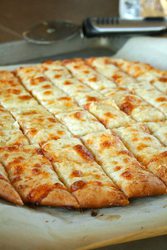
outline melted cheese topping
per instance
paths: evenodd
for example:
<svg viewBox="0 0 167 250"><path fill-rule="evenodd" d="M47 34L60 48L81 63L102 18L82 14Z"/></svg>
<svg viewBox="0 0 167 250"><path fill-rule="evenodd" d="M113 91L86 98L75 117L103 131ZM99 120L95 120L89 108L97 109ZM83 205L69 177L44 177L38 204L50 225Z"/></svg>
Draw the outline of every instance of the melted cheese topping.
<svg viewBox="0 0 167 250"><path fill-rule="evenodd" d="M76 60L67 60L64 62L66 66L72 73L76 78L85 84L96 90L100 90L108 88L114 88L116 87L115 83L109 80L102 75L98 73L85 63L84 60L80 59Z"/></svg>
<svg viewBox="0 0 167 250"><path fill-rule="evenodd" d="M43 146L44 154L51 159L54 164L54 166L59 175L71 190L74 186L73 184L80 181L87 183L92 182L99 182L103 186L116 187L113 183L105 174L102 170L100 166L95 162L92 155L84 146L78 139L71 139L69 140L65 139L61 139L56 141L50 141ZM71 191L76 191L75 189Z"/></svg>
<svg viewBox="0 0 167 250"><path fill-rule="evenodd" d="M156 137L166 146L167 146L167 121L164 121L160 122L150 122L146 124L149 128L150 130L154 135Z"/></svg>
<svg viewBox="0 0 167 250"><path fill-rule="evenodd" d="M141 83L136 89L135 87L135 92L149 103L160 110L161 111L167 116L167 99L166 95L162 94L161 92L154 88L153 87L148 89L144 87L146 83Z"/></svg>
<svg viewBox="0 0 167 250"><path fill-rule="evenodd" d="M51 69L49 66L49 69L44 71L45 75L51 80L54 85L58 87L71 96L73 96L75 97L78 93L83 92L89 92L90 90L91 89L87 86L83 84L72 76L71 74L67 73L68 72L66 68L64 67L62 67L61 72L52 66ZM61 77L56 77L57 75L61 75Z"/></svg>
<svg viewBox="0 0 167 250"><path fill-rule="evenodd" d="M17 84L18 88L20 88L20 93L18 94L26 93L26 96L30 98L31 99L25 100L27 99L20 99L20 102L17 102L15 98L12 99L12 93L10 99L6 98L4 98L5 94L0 95L0 97L2 104L10 110L16 119L19 123L24 132L27 136L30 139L31 143L40 144L40 145L47 141L48 140L55 139L55 140L63 137L70 136L70 134L65 127L56 120L46 109L39 105L21 85L18 81ZM11 103L12 101L15 104L14 109L12 104ZM30 103L29 100L32 100L33 103ZM33 72L33 69L31 69L31 72ZM35 74L34 72L33 75Z"/></svg>
<svg viewBox="0 0 167 250"><path fill-rule="evenodd" d="M86 107L91 113L97 117L99 121L100 121L108 128L115 128L117 127L131 125L129 124L133 123L133 120L123 112L119 110L117 106L111 101L110 100L106 100L106 101L90 103Z"/></svg>
<svg viewBox="0 0 167 250"><path fill-rule="evenodd" d="M151 65L142 63L140 62L131 62L119 59L112 59L111 61L116 65L122 69L124 71L130 75L135 78L139 81L144 81L150 83L155 87L166 94L167 92L167 71L164 71L158 70L152 67Z"/></svg>
<svg viewBox="0 0 167 250"><path fill-rule="evenodd" d="M149 121L153 121L164 120L165 118L164 114L154 107L136 95L132 94L129 91L119 88L115 90L108 90L102 93L107 97L115 101L119 108L124 112L129 115L137 121L142 122Z"/></svg>
<svg viewBox="0 0 167 250"><path fill-rule="evenodd" d="M98 58L91 58L87 60L88 64L91 66L96 69L96 71L103 75L109 79L114 82L120 87L127 87L130 83L133 87L135 85L136 81L135 79L129 76L123 72L119 70L119 68L113 64L113 61L108 57L102 57Z"/></svg>
<svg viewBox="0 0 167 250"><path fill-rule="evenodd" d="M18 121L15 121L11 114L0 105L0 130L15 130L19 128L19 126L17 122Z"/></svg>
<svg viewBox="0 0 167 250"><path fill-rule="evenodd" d="M124 192L128 197L143 196L148 195L146 189L150 187L154 177L156 182L158 179L151 174L145 171L137 161L132 155L125 147L121 141L118 137L110 133L110 131L105 132L94 133L81 137L85 145L92 151L95 156L97 160L102 166L105 171L113 180ZM135 193L133 190L134 187Z"/></svg>
<svg viewBox="0 0 167 250"><path fill-rule="evenodd" d="M163 76L163 74L159 76L155 76L153 73L147 72L141 76L137 78L140 81L144 81L148 82L158 89L159 90L165 93L166 95L167 93L167 76Z"/></svg>
<svg viewBox="0 0 167 250"><path fill-rule="evenodd" d="M28 109L28 110L16 116L24 132L30 140L31 142L36 144L40 144L40 145L49 140L56 140L60 138L66 137L70 137L70 134L65 127L61 124L50 114L46 111L41 108L43 107L39 107L39 108L32 109Z"/></svg>
<svg viewBox="0 0 167 250"><path fill-rule="evenodd" d="M0 147L4 146L21 145L26 145L28 144L28 140L27 139L20 130L19 127L18 123L16 122L10 113L1 106L0 107Z"/></svg>
<svg viewBox="0 0 167 250"><path fill-rule="evenodd" d="M84 110L77 110L79 111L75 111L68 113L62 113L56 116L61 122L66 125L73 135L80 136L93 132L94 130L96 131L105 130L105 127L92 115L88 112Z"/></svg>
<svg viewBox="0 0 167 250"><path fill-rule="evenodd" d="M80 106L83 106L88 104L92 102L98 102L103 100L104 98L102 94L96 91L92 91L92 90L88 92L82 92L81 90L80 94L79 92L75 98L77 102Z"/></svg>
<svg viewBox="0 0 167 250"><path fill-rule="evenodd" d="M40 204L42 200L47 196L49 192L57 188L66 189L62 182L59 180L50 163L41 153L38 149L33 146L26 146L22 147L8 147L4 148L0 148L0 155L1 159L7 170L11 181L14 186L21 196L25 202L38 203Z"/></svg>
<svg viewBox="0 0 167 250"><path fill-rule="evenodd" d="M25 145L29 144L27 139L22 133L19 129L15 130L0 130L0 147L7 146L11 146L16 145L18 146Z"/></svg>
<svg viewBox="0 0 167 250"><path fill-rule="evenodd" d="M30 76L25 74L27 73L21 69L22 70L18 70L18 74L22 80L23 83L28 90L31 91L34 96L38 99L41 104L45 106L48 110L54 114L56 114L64 111L71 111L77 109L78 109L78 107L74 100L68 96L62 91L47 80L45 76L39 72L36 72L34 68L34 71L33 78L29 77ZM29 80L25 80L26 77Z"/></svg>
<svg viewBox="0 0 167 250"><path fill-rule="evenodd" d="M120 137L128 148L142 163L147 165L155 156L165 151L167 151L166 150L160 142L160 141L150 134L145 130L143 130L143 127L139 125L137 126L133 125L133 126L118 128L113 130L120 136Z"/></svg>
<svg viewBox="0 0 167 250"><path fill-rule="evenodd" d="M132 62L120 59L117 59L114 58L110 59L112 63L113 63L127 73L132 76L136 78L142 75L147 71L149 71L153 69L153 67L151 65L138 62Z"/></svg>

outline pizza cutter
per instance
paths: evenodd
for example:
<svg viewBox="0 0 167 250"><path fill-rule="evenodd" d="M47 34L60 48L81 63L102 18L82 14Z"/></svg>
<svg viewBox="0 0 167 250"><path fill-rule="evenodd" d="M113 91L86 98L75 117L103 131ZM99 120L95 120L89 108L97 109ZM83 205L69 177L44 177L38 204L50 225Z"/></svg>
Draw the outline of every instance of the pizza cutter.
<svg viewBox="0 0 167 250"><path fill-rule="evenodd" d="M23 33L23 37L29 42L39 44L49 44L67 39L70 39L79 34L81 38L86 37L90 38L93 37L107 36L133 34L151 35L155 34L155 35L167 32L167 21L163 18L149 18L133 20L124 20L117 17L100 17L102 18L95 17L91 17L83 21L82 25L78 25L70 21L62 20L48 21L44 21L37 24L32 27L27 31Z"/></svg>

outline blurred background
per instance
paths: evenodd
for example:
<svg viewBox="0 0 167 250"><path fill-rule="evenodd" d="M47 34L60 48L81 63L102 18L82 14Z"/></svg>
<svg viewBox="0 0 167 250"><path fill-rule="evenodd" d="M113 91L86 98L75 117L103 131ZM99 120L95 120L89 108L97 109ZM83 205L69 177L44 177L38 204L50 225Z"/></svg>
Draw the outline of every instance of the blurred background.
<svg viewBox="0 0 167 250"><path fill-rule="evenodd" d="M30 27L35 24L39 22L44 20L67 19L79 24L87 17L92 16L104 17L105 16L117 16L119 15L124 18L136 18L142 16L162 16L167 15L167 0L101 0L0 0L0 43L14 40L18 40L22 39L22 33Z"/></svg>

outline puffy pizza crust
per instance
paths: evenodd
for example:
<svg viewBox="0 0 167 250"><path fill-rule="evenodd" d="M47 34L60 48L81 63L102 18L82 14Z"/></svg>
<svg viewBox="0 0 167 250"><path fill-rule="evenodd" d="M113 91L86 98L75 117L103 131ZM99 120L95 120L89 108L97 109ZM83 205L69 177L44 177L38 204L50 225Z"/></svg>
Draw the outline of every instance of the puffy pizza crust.
<svg viewBox="0 0 167 250"><path fill-rule="evenodd" d="M152 172L160 178L167 184L167 148L162 145L158 139L151 135L147 129L143 126L128 126L130 127L113 129L119 136L123 141L127 147L134 155L146 168L147 169Z"/></svg>
<svg viewBox="0 0 167 250"><path fill-rule="evenodd" d="M67 189L64 185L59 179L52 166L50 162L45 158L40 150L34 146L28 145L29 146L15 147L14 146L10 147L0 148L0 156L3 163L7 171L12 184L15 188L22 198L23 202L43 205L62 206L67 206L78 207L78 204L76 200L67 190ZM64 195L66 195L67 201L64 200ZM61 189L63 198L61 201Z"/></svg>
<svg viewBox="0 0 167 250"><path fill-rule="evenodd" d="M106 207L113 205L124 205L128 204L128 200L121 191L117 189L113 182L108 178L101 168L94 160L92 155L83 145L78 139L73 139L69 140L65 139L61 139L56 141L50 141L42 146L44 154L53 162L56 171L60 177L79 202L80 206L86 208L97 207L95 208Z"/></svg>
<svg viewBox="0 0 167 250"><path fill-rule="evenodd" d="M161 194L166 192L166 188L162 181L156 177L152 174L144 170L142 165L140 165L138 161L134 158L132 154L128 151L119 138L107 130L106 132L97 132L81 137L84 143L92 152L97 160L101 165L105 171L125 194L130 198L135 197L139 197L152 195Z"/></svg>
<svg viewBox="0 0 167 250"><path fill-rule="evenodd" d="M17 205L23 205L23 203L19 195L16 191L11 184L9 180L6 172L4 168L0 162L0 198L2 198L13 203Z"/></svg>

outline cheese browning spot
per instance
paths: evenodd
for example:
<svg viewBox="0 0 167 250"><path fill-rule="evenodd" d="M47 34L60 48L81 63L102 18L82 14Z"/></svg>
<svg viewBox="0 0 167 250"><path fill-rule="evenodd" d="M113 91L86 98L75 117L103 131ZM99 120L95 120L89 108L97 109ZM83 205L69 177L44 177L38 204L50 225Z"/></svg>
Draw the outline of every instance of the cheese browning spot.
<svg viewBox="0 0 167 250"><path fill-rule="evenodd" d="M110 112L107 112L103 114L106 115L104 116L111 118L115 118L116 116Z"/></svg>
<svg viewBox="0 0 167 250"><path fill-rule="evenodd" d="M53 190L54 190L55 187L52 184L51 186L46 184L42 184L44 185L41 185L31 190L32 191L28 194L27 199L27 201L31 203L40 204L40 203L42 200L43 199Z"/></svg>
<svg viewBox="0 0 167 250"><path fill-rule="evenodd" d="M72 100L70 97L66 96L65 97L61 97L57 99L60 100L68 101Z"/></svg>
<svg viewBox="0 0 167 250"><path fill-rule="evenodd" d="M78 65L75 65L74 68L76 69L78 69L82 66Z"/></svg>
<svg viewBox="0 0 167 250"><path fill-rule="evenodd" d="M57 79L61 78L62 75L61 74L57 74L53 77Z"/></svg>
<svg viewBox="0 0 167 250"><path fill-rule="evenodd" d="M71 175L71 177L82 177L83 175L82 171L78 170L74 170Z"/></svg>
<svg viewBox="0 0 167 250"><path fill-rule="evenodd" d="M115 166L114 169L114 171L118 171L121 170L122 167L120 166Z"/></svg>
<svg viewBox="0 0 167 250"><path fill-rule="evenodd" d="M11 93L17 95L21 93L22 92L18 89L10 89L9 88L8 93Z"/></svg>
<svg viewBox="0 0 167 250"><path fill-rule="evenodd" d="M89 81L94 82L98 81L97 80L97 77L96 76L91 78L90 77Z"/></svg>
<svg viewBox="0 0 167 250"><path fill-rule="evenodd" d="M142 143L138 145L137 148L139 151L140 151L148 147L149 146L143 143Z"/></svg>
<svg viewBox="0 0 167 250"><path fill-rule="evenodd" d="M114 74L112 77L115 82L118 83L120 82L121 78L121 76L117 74Z"/></svg>
<svg viewBox="0 0 167 250"><path fill-rule="evenodd" d="M86 184L86 182L81 180L74 182L71 186L71 191L74 192L78 190L83 188Z"/></svg>
<svg viewBox="0 0 167 250"><path fill-rule="evenodd" d="M47 81L47 79L45 77L41 76L39 77L38 77L31 79L30 85L31 84L33 86L37 85L42 82Z"/></svg>
<svg viewBox="0 0 167 250"><path fill-rule="evenodd" d="M76 112L75 114L74 112L74 117L80 120L81 120L82 116L82 113L80 112Z"/></svg>
<svg viewBox="0 0 167 250"><path fill-rule="evenodd" d="M167 83L167 77L162 77L158 78L158 80L162 82Z"/></svg>
<svg viewBox="0 0 167 250"><path fill-rule="evenodd" d="M28 95L21 95L23 96L19 96L20 101L21 100L25 100L24 101L32 99L32 97Z"/></svg>
<svg viewBox="0 0 167 250"><path fill-rule="evenodd" d="M45 85L43 85L42 88L47 89L51 88L51 85L47 84Z"/></svg>
<svg viewBox="0 0 167 250"><path fill-rule="evenodd" d="M85 160L89 161L93 161L94 159L92 154L83 146L78 144L79 145L75 145L74 148L79 155Z"/></svg>
<svg viewBox="0 0 167 250"><path fill-rule="evenodd" d="M48 121L53 123L57 122L55 118L50 117L49 116Z"/></svg>
<svg viewBox="0 0 167 250"><path fill-rule="evenodd" d="M45 63L43 64L53 64L53 60L47 60L43 62Z"/></svg>
<svg viewBox="0 0 167 250"><path fill-rule="evenodd" d="M71 82L67 80L67 81L64 82L64 85L72 85L72 82Z"/></svg>
<svg viewBox="0 0 167 250"><path fill-rule="evenodd" d="M107 140L103 142L102 141L101 145L103 149L106 148L108 148L112 146L112 142L108 140Z"/></svg>
<svg viewBox="0 0 167 250"><path fill-rule="evenodd" d="M125 102L120 105L120 109L127 114L130 115L135 107L131 102L125 101L127 102Z"/></svg>
<svg viewBox="0 0 167 250"><path fill-rule="evenodd" d="M128 179L132 179L133 176L132 175L129 171L126 171L121 174L124 178Z"/></svg>
<svg viewBox="0 0 167 250"><path fill-rule="evenodd" d="M86 98L88 102L95 102L99 100L97 97L89 96L86 97Z"/></svg>
<svg viewBox="0 0 167 250"><path fill-rule="evenodd" d="M44 91L44 94L46 95L50 95L54 92L50 91Z"/></svg>
<svg viewBox="0 0 167 250"><path fill-rule="evenodd" d="M165 97L160 97L155 99L157 100L155 101L160 102L166 102L167 100L167 98Z"/></svg>

